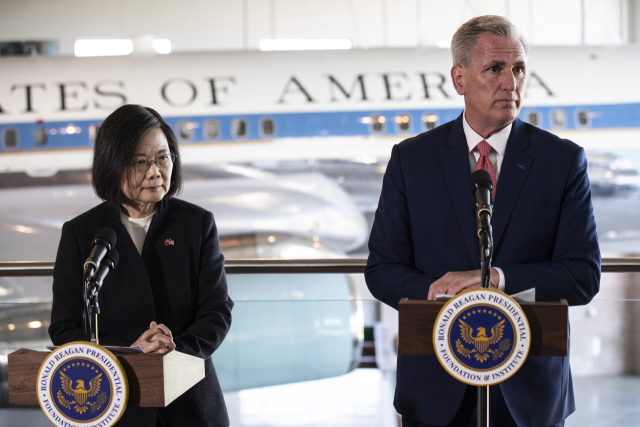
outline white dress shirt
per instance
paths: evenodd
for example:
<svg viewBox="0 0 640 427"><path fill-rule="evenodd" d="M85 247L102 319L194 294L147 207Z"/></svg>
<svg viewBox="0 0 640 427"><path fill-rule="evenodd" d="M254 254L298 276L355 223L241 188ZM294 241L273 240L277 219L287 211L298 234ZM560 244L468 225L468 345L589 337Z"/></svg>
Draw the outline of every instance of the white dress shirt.
<svg viewBox="0 0 640 427"><path fill-rule="evenodd" d="M463 127L468 146L471 172L475 171L476 164L480 156L480 154L476 146L484 140L492 146L492 150L489 155L489 159L494 166L496 174L496 193L499 188L498 184L501 167L503 161L507 143L511 130L513 124L509 124L507 127L485 139L471 128L466 119L466 110L463 115ZM505 279L503 271L497 267L493 267L498 271L500 276L498 289L503 292L505 291Z"/></svg>

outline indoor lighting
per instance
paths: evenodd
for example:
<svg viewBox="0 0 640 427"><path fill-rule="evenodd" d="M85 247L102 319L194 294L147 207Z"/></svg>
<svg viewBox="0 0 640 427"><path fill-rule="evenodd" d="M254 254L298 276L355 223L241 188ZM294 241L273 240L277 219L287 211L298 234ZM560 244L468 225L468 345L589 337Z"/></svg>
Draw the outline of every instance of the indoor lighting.
<svg viewBox="0 0 640 427"><path fill-rule="evenodd" d="M154 49L156 53L163 54L167 54L171 53L172 49L172 44L170 39L164 38L158 38L153 40L152 44Z"/></svg>
<svg viewBox="0 0 640 427"><path fill-rule="evenodd" d="M78 57L103 56L116 56L129 55L133 50L133 42L129 39L77 39L74 44L74 54Z"/></svg>
<svg viewBox="0 0 640 427"><path fill-rule="evenodd" d="M259 43L259 49L262 51L273 51L296 50L340 50L351 49L352 45L352 41L350 39L340 38L323 38L319 39L287 38L272 39L261 39Z"/></svg>

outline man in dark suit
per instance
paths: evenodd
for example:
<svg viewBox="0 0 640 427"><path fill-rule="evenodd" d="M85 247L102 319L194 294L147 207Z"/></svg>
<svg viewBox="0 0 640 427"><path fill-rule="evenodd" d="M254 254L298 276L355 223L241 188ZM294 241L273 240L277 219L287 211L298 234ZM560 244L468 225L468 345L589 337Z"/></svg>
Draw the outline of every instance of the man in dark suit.
<svg viewBox="0 0 640 427"><path fill-rule="evenodd" d="M575 144L518 120L527 74L527 49L516 27L503 17L481 16L464 23L452 39L453 64L451 75L456 91L464 96L465 110L457 119L394 146L384 179L382 192L369 243L370 254L365 274L368 286L374 297L397 309L400 298L435 299L436 294L452 295L466 289L480 286L479 247L469 182L472 170L485 169L491 174L495 185L494 214L492 220L494 247L491 286L512 294L535 287L537 301L557 301L565 298L570 305L587 304L599 290L600 258L584 149ZM490 388L491 426L563 426L565 418L575 410L568 357L531 357L513 377ZM466 426L475 424L476 388L453 379L440 365L434 356L402 356L398 358L397 384L394 404L406 426Z"/></svg>

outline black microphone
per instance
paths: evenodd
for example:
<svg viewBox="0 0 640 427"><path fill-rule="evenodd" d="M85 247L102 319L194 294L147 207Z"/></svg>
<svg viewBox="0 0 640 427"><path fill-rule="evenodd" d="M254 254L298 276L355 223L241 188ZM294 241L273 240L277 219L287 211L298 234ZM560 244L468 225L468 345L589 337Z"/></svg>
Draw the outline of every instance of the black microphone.
<svg viewBox="0 0 640 427"><path fill-rule="evenodd" d="M96 295L99 291L101 287L106 276L112 271L116 268L119 259L119 255L116 249L112 249L103 259L95 274L87 286L87 297L90 298Z"/></svg>
<svg viewBox="0 0 640 427"><path fill-rule="evenodd" d="M92 250L90 255L84 263L83 283L86 283L94 274L98 268L104 256L113 249L116 243L117 239L116 233L110 228L105 227L98 231L94 240Z"/></svg>
<svg viewBox="0 0 640 427"><path fill-rule="evenodd" d="M480 221L478 225L478 231L479 233L482 225L489 225L489 221L492 215L492 199L491 195L493 190L493 184L490 174L485 170L480 169L472 173L470 181L472 194L474 194L475 198L476 216Z"/></svg>

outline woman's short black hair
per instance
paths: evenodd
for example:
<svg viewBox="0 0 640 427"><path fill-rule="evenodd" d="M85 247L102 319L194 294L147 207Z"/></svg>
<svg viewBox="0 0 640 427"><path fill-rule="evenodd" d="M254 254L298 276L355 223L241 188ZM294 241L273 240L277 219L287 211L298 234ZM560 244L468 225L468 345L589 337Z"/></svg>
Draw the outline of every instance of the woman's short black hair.
<svg viewBox="0 0 640 427"><path fill-rule="evenodd" d="M122 200L122 184L127 175L127 169L136 156L140 140L150 131L157 128L162 130L168 142L170 152L176 155L170 182L170 187L166 196L170 197L180 192L183 185L181 162L177 139L172 129L155 110L139 105L126 104L120 107L110 114L100 126L95 139L92 167L92 184L97 195L102 199L114 207L119 208Z"/></svg>

